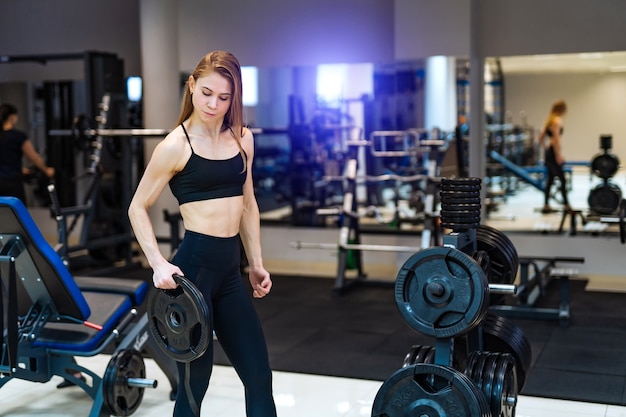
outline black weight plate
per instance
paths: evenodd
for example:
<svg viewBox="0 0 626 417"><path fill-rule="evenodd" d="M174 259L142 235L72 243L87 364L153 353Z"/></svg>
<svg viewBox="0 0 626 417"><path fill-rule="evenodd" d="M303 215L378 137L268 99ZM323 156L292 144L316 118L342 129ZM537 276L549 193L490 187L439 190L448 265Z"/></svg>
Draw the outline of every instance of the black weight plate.
<svg viewBox="0 0 626 417"><path fill-rule="evenodd" d="M440 189L440 195L452 195L456 194L463 195L469 194L474 195L479 195L481 188L481 184L448 184L442 183Z"/></svg>
<svg viewBox="0 0 626 417"><path fill-rule="evenodd" d="M613 213L618 209L622 196L621 189L616 185L611 183L607 183L596 187L590 191L588 198L588 204L590 209L596 213L608 215Z"/></svg>
<svg viewBox="0 0 626 417"><path fill-rule="evenodd" d="M444 203L451 205L463 204L468 205L473 205L480 204L480 198L477 202L477 196L466 197L468 196L460 196L453 194L449 194L447 195L442 195L440 199L442 203L446 202Z"/></svg>
<svg viewBox="0 0 626 417"><path fill-rule="evenodd" d="M497 365L495 373L495 379L492 386L490 398L491 412L494 417L514 417L517 401L518 387L516 375L515 361L510 354L500 354L497 360Z"/></svg>
<svg viewBox="0 0 626 417"><path fill-rule="evenodd" d="M442 247L432 247L418 252L410 257L404 264L399 271L395 285L395 300L400 313L409 326L423 334L436 337L452 337L464 333L477 325L484 317L488 308L488 282L483 270L470 256L454 248Z"/></svg>
<svg viewBox="0 0 626 417"><path fill-rule="evenodd" d="M192 282L183 276L174 276L179 286L172 290L159 290L153 289L148 299L147 310L149 321L148 328L158 345L166 355L179 362L189 362L204 354L212 337L212 330L210 324L210 313L202 294Z"/></svg>
<svg viewBox="0 0 626 417"><path fill-rule="evenodd" d="M522 329L509 319L493 313L488 313L483 323L483 333L486 327L487 329L487 334L496 337L504 336L505 338L509 338L515 342L514 348L519 349L519 356L521 363L529 369L532 357L532 351L531 346Z"/></svg>
<svg viewBox="0 0 626 417"><path fill-rule="evenodd" d="M465 192L480 191L481 187L480 181L470 180L472 181L454 181L454 183L450 182L446 182L442 181L440 187L441 191L448 192Z"/></svg>
<svg viewBox="0 0 626 417"><path fill-rule="evenodd" d="M414 345L405 357L402 368L419 363L434 363L434 355L435 351L433 346Z"/></svg>
<svg viewBox="0 0 626 417"><path fill-rule="evenodd" d="M607 153L603 153L595 156L592 160L591 164L591 168L593 173L600 178L604 179L608 179L614 176L619 168L619 158L615 155Z"/></svg>
<svg viewBox="0 0 626 417"><path fill-rule="evenodd" d="M473 210L469 209L467 210L463 210L459 209L451 210L442 209L439 214L443 217L458 218L476 218L480 219L480 209Z"/></svg>
<svg viewBox="0 0 626 417"><path fill-rule="evenodd" d="M104 402L110 413L116 416L129 416L138 408L142 400L145 388L135 387L128 386L128 378L145 378L145 365L142 357L140 353L133 349L127 349L116 352L112 357L108 364L102 381Z"/></svg>
<svg viewBox="0 0 626 417"><path fill-rule="evenodd" d="M482 390L482 386L483 376L485 369L486 362L489 356L488 353L482 352L475 352L478 354L474 372L470 378L478 387L478 388Z"/></svg>
<svg viewBox="0 0 626 417"><path fill-rule="evenodd" d="M498 363L498 359L501 354L497 353L489 352L489 355L485 363L480 384L481 389L487 398L491 399L491 393L496 380L496 372Z"/></svg>
<svg viewBox="0 0 626 417"><path fill-rule="evenodd" d="M477 351L472 351L467 358L466 366L464 370L464 374L470 379L474 381L475 375L478 371L478 365L480 358L481 352ZM457 345L455 341L456 347L458 347L458 343Z"/></svg>
<svg viewBox="0 0 626 417"><path fill-rule="evenodd" d="M489 313L482 324L483 336L483 348L485 351L511 354L514 358L517 378L517 384L520 390L524 387L526 376L531 364L532 354L530 343L521 330L513 323L509 321L501 322L500 321L494 322L491 318L493 313ZM472 375L473 370L470 361L475 352L471 352L468 357L467 350L467 339L465 335L455 338L455 366L459 369L464 369L467 376Z"/></svg>
<svg viewBox="0 0 626 417"><path fill-rule="evenodd" d="M480 204L476 205L464 204L466 205L458 205L458 204L451 207L447 207L443 206L441 211L451 215L467 216L468 213L473 213L474 215L478 214L479 216L481 209Z"/></svg>
<svg viewBox="0 0 626 417"><path fill-rule="evenodd" d="M515 363L517 379L517 384L520 390L524 387L526 377L527 373L530 368L532 359L532 349L530 343L524 334L522 330L511 321L503 317L489 313L485 319L482 326L483 332L483 341L484 349L489 351L496 352L508 353L513 356Z"/></svg>
<svg viewBox="0 0 626 417"><path fill-rule="evenodd" d="M413 364L422 363L434 363L434 347L430 346L421 346L421 347L418 354L415 358Z"/></svg>
<svg viewBox="0 0 626 417"><path fill-rule="evenodd" d="M470 379L474 381L488 400L491 415L498 417L514 417L517 395L516 372L513 358L509 353L486 352L474 352L470 357L468 363L471 366L466 373Z"/></svg>
<svg viewBox="0 0 626 417"><path fill-rule="evenodd" d="M626 199L622 199L620 203L619 210L619 224L620 242L625 245L626 241Z"/></svg>
<svg viewBox="0 0 626 417"><path fill-rule="evenodd" d="M467 352L459 352L458 348L462 348L462 350L466 350L467 346L465 344L465 337L455 339L455 358L457 358L457 369L464 369L464 374L469 380L474 381L473 375L475 375L478 371L479 362L481 361L481 355L484 353L475 351L471 352L468 357ZM483 416L491 416L489 399L484 394L477 384L473 382L474 389L480 394L476 394L480 399L481 406L484 411Z"/></svg>
<svg viewBox="0 0 626 417"><path fill-rule="evenodd" d="M383 384L375 397L372 409L372 417L394 417L419 416L426 415L430 417L467 416L487 416L489 411L484 409L484 396L466 376L452 368L431 364L416 364L399 370L390 376Z"/></svg>
<svg viewBox="0 0 626 417"><path fill-rule="evenodd" d="M421 345L414 345L405 356L405 357L403 361L402 368L409 366L415 363L415 360L420 351L421 347Z"/></svg>
<svg viewBox="0 0 626 417"><path fill-rule="evenodd" d="M453 228L458 227L464 228L466 229L479 227L480 223L480 216L469 217L465 218L466 217L462 217L440 216L441 224L445 227Z"/></svg>
<svg viewBox="0 0 626 417"><path fill-rule="evenodd" d="M485 273L487 278L490 283L494 282L492 275L492 271L491 264L489 256L487 252L483 250L478 250L472 254L473 259L475 259L478 264ZM489 300L489 306L499 304L504 300L504 295L500 294L490 293Z"/></svg>
<svg viewBox="0 0 626 417"><path fill-rule="evenodd" d="M509 238L502 232L492 227L485 225L481 225L476 229L477 249L485 251L489 256L491 266L490 283L513 284L516 276L519 264L517 252L515 247Z"/></svg>

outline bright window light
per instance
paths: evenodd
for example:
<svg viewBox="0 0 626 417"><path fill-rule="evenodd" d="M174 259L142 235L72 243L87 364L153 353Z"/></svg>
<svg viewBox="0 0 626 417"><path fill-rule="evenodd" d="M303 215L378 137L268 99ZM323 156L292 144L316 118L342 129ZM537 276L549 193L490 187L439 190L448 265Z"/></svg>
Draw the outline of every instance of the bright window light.
<svg viewBox="0 0 626 417"><path fill-rule="evenodd" d="M328 103L336 102L343 98L346 85L347 72L348 64L324 64L317 66L317 71L316 90L319 100Z"/></svg>
<svg viewBox="0 0 626 417"><path fill-rule="evenodd" d="M256 106L258 103L258 71L257 67L249 66L243 66L241 69L242 74L243 94L243 98L242 96L244 106Z"/></svg>
<svg viewBox="0 0 626 417"><path fill-rule="evenodd" d="M137 102L141 100L142 96L142 78L138 76L131 76L127 78L127 96L129 101L133 102Z"/></svg>

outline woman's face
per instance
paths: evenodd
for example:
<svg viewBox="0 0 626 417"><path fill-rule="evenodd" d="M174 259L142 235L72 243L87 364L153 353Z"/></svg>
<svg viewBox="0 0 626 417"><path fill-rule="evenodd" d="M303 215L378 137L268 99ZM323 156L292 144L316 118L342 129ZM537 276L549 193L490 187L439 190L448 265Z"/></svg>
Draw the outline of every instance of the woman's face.
<svg viewBox="0 0 626 417"><path fill-rule="evenodd" d="M191 75L189 79L189 87L192 93L192 101L194 108L194 112L203 120L207 121L223 119L230 108L232 100L232 91L231 86L228 80L216 72L210 72L207 76L201 77L195 80Z"/></svg>

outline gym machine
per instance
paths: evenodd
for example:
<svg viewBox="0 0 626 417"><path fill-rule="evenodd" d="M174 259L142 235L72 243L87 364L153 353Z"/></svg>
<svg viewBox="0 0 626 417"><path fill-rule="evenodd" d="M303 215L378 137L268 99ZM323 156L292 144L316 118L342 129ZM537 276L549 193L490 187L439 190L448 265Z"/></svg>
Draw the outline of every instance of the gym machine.
<svg viewBox="0 0 626 417"><path fill-rule="evenodd" d="M101 135L84 135L83 131L104 128L126 128L131 124L123 61L116 54L96 51L88 51L81 53L71 53L1 56L0 64L29 63L44 65L50 62L74 61L83 66L83 78L78 80L46 81L35 89L36 106L43 109L46 156L48 164L57 168L54 183L54 190L58 204L55 215L59 215L59 207L64 208L64 216L84 214L87 221L82 230L78 245L68 250L67 242L63 242L68 251L77 253L81 246L89 256L81 258L87 262L87 268L122 261L128 265L132 255L130 241L130 226L125 212L139 173L143 167L143 143L132 138L113 137ZM102 123L103 102L107 96L106 123ZM75 268L80 264L76 256L71 268Z"/></svg>
<svg viewBox="0 0 626 417"><path fill-rule="evenodd" d="M178 374L175 361L161 351L149 334L149 322L147 314L138 317L138 310L143 305L149 290L148 284L142 280L72 276L60 257L45 240L25 206L18 198L0 196L0 215L3 221L0 231L0 321L2 328L0 334L0 388L14 379L43 383L47 382L54 376L60 376L75 384L93 399L89 417L129 416L140 406L145 389L156 387L157 381L147 377L142 353L147 353L163 370L171 385L170 399L174 400L178 386ZM75 357L92 357L113 349L113 354L102 376L77 362Z"/></svg>
<svg viewBox="0 0 626 417"><path fill-rule="evenodd" d="M568 327L571 317L569 287L569 280L578 274L578 269L571 267L564 267L563 264L577 264L586 262L583 257L556 257L533 256L531 257L519 257L519 283L514 305L496 305L489 308L503 317L557 320L562 327ZM553 281L559 281L559 302L557 307L539 307L535 304L546 294L548 286Z"/></svg>
<svg viewBox="0 0 626 417"><path fill-rule="evenodd" d="M111 105L111 94L105 93L100 104L100 113L96 118L98 124L95 130L88 129L78 120L73 130L52 130L47 133L52 137L73 137L82 144L85 150L85 171L80 180L89 179L90 183L82 205L61 207L57 186L53 183L48 186L52 204L51 211L57 222L58 246L57 250L68 267L76 268L75 261L70 262L72 255L87 251L90 257L89 264L110 263L123 260L126 267L133 267L131 243L133 238L125 211L130 201L133 185L138 181L133 172L139 171L132 156L137 153L134 137L121 137L126 133L107 129ZM112 184L104 162L111 151L108 139L118 138L116 150L122 162L120 167L121 171L116 175L121 183ZM70 243L71 234L81 218L82 220L81 231L77 242ZM103 274L102 270L95 274Z"/></svg>
<svg viewBox="0 0 626 417"><path fill-rule="evenodd" d="M338 294L342 294L353 286L358 284L391 285L391 281L379 281L368 279L363 269L362 251L405 252L413 253L437 243L439 236L436 189L440 180L437 176L439 149L447 143L439 139L428 140L420 139L423 133L417 130L411 131L388 131L372 132L369 141L350 141L345 176L325 177L324 182L339 181L343 183L343 202L341 208L323 208L316 211L319 216L337 216L339 220L339 240L337 244L327 243L292 242L291 246L300 249L336 249L338 253L337 273L333 290ZM379 176L357 176L358 152L361 148L369 148L371 154L378 158L404 158L415 160L424 148L432 152L424 159L428 165L423 168L426 174L421 173L412 175L384 174ZM401 246L364 244L361 240L362 234L399 234L401 230L377 230L373 228L365 229L361 227L361 219L366 216L379 218L376 222L399 229L400 223L407 223L413 226L421 225L421 246ZM394 183L393 197L394 211L391 219L385 220L376 207L368 207L365 214L359 212L357 193L358 185L383 184ZM400 188L408 185L416 197L402 210L399 204ZM347 279L347 269L357 269L357 276L353 279ZM415 234L414 229L405 233ZM424 191L417 197L417 191Z"/></svg>

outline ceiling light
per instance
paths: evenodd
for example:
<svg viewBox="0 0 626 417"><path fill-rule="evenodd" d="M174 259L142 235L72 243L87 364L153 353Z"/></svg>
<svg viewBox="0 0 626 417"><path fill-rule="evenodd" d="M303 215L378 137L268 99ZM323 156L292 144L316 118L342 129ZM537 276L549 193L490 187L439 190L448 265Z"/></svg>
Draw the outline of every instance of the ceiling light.
<svg viewBox="0 0 626 417"><path fill-rule="evenodd" d="M604 57L604 55L605 54L597 52L599 53L580 53L579 56L582 59L600 59Z"/></svg>
<svg viewBox="0 0 626 417"><path fill-rule="evenodd" d="M548 54L544 55L535 55L532 57L536 60L552 60L557 59L557 55L551 54Z"/></svg>

